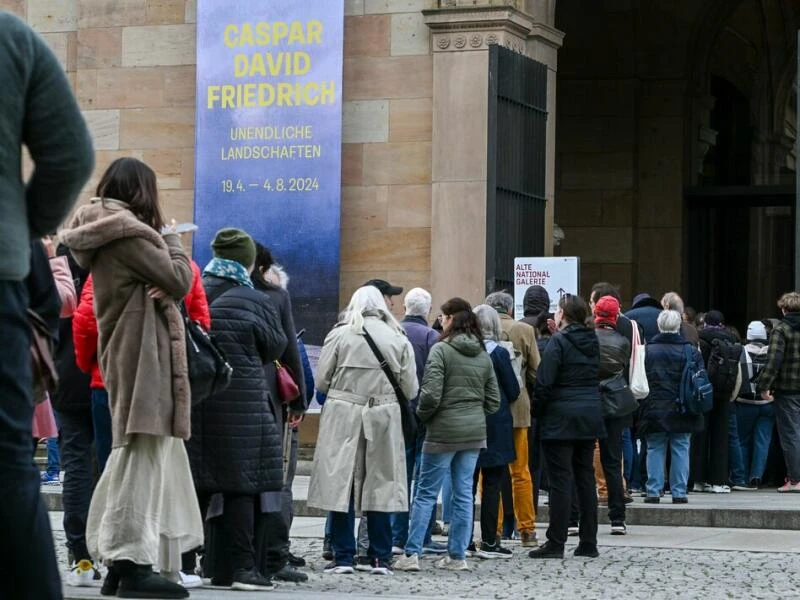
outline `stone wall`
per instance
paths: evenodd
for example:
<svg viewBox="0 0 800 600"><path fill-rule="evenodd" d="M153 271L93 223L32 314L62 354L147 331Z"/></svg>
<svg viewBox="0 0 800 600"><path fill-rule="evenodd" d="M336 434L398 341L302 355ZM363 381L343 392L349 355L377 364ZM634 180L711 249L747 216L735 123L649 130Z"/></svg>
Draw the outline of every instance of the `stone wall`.
<svg viewBox="0 0 800 600"><path fill-rule="evenodd" d="M433 70L429 34L421 10L427 7L425 0L346 0L343 97L341 299L344 304L354 289L369 278L382 277L405 287L430 286L431 152ZM89 196L104 168L118 156L136 156L151 165L157 173L166 214L181 221L193 220L196 44L195 40L196 0L0 0L0 6L18 14L43 35L65 68L94 137L97 168L83 195Z"/></svg>

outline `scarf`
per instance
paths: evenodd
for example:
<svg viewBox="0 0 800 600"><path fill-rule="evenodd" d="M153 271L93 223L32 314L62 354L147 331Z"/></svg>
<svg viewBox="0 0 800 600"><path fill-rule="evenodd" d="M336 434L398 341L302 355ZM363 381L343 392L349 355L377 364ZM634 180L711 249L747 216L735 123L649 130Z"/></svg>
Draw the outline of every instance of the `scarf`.
<svg viewBox="0 0 800 600"><path fill-rule="evenodd" d="M225 279L231 280L241 285L252 288L254 287L250 276L245 267L238 262L230 260L218 258L213 258L203 270L203 275L211 275Z"/></svg>

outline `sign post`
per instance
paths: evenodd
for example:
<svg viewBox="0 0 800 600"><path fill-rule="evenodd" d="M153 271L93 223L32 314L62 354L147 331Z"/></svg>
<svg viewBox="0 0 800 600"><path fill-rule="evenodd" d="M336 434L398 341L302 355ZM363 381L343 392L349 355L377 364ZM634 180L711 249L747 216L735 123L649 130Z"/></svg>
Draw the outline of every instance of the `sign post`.
<svg viewBox="0 0 800 600"><path fill-rule="evenodd" d="M197 67L195 221L199 228L194 237L194 257L202 268L211 257L210 244L219 228L240 227L268 248L290 276L296 327L306 330L306 341L319 345L336 319L339 300L342 92L344 0L199 0L197 11Z"/></svg>
<svg viewBox="0 0 800 600"><path fill-rule="evenodd" d="M523 302L525 293L530 286L539 285L546 289L550 298L550 312L554 312L561 297L565 294L578 294L579 286L579 257L519 257L515 258L514 275L515 318L518 320L524 318L524 309Z"/></svg>

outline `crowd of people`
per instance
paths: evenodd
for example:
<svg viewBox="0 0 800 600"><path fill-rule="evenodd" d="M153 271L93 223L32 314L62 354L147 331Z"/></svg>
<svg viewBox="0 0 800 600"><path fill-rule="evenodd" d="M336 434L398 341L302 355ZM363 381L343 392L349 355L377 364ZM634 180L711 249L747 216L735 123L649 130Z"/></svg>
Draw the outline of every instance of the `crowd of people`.
<svg viewBox="0 0 800 600"><path fill-rule="evenodd" d="M512 295L497 290L476 307L458 296L444 302L432 324L432 294L418 287L404 295L405 316L398 322L392 310L403 289L376 278L357 289L327 336L314 374L293 320L287 275L246 231L227 227L215 233L212 260L201 268L186 255L180 235L161 210L155 172L136 158L118 158L105 169L92 198L60 229L93 167L91 141L62 69L40 38L15 18L0 13L0 70L23 103L4 103L0 118L9 164L19 165L24 142L37 166L26 187L15 170L0 172L0 241L0 319L5 345L0 367L0 485L6 499L0 523L5 539L0 560L13 575L2 582L3 598L61 598L61 579L31 450L41 438L58 438L63 470L64 527L69 555L68 585L83 586L102 579L103 596L185 598L205 581L243 591L271 590L274 581L305 582L305 559L291 553L292 486L297 460L298 430L314 392L323 405L307 503L328 512L325 573L420 571L422 554L441 555L434 566L451 571L470 570L468 558L505 559L514 554L503 541L517 537L532 559L563 558L568 535L579 536L575 556L597 558L598 505L607 505L612 535L626 535L626 506L638 492L646 503L687 504L689 492L730 493L779 483L778 493L800 492L800 292L789 292L778 300L781 318L752 321L743 340L716 309L698 315L673 291L658 300L641 293L623 314L619 289L605 281L592 286L588 302L574 293L551 299L543 286L533 286L525 292L524 315L515 315ZM192 323L211 335L227 362L229 381L206 397L192 396L187 330ZM709 406L689 410L686 380L702 373L710 381ZM541 545L536 532L536 512L545 489L551 520ZM444 504L446 546L433 540L439 496ZM477 497L481 503L480 539L473 537Z"/></svg>

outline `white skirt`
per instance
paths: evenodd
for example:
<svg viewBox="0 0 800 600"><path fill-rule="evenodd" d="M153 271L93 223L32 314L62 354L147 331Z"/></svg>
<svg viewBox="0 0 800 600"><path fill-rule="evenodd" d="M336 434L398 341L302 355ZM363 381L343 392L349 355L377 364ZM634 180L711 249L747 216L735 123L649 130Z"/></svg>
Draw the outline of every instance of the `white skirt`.
<svg viewBox="0 0 800 600"><path fill-rule="evenodd" d="M153 565L162 572L175 572L181 568L181 553L202 545L204 535L202 521L184 442L178 438L136 434L127 445L113 449L92 498L87 521L86 539L90 554L97 559L114 561L127 560L140 565Z"/></svg>

